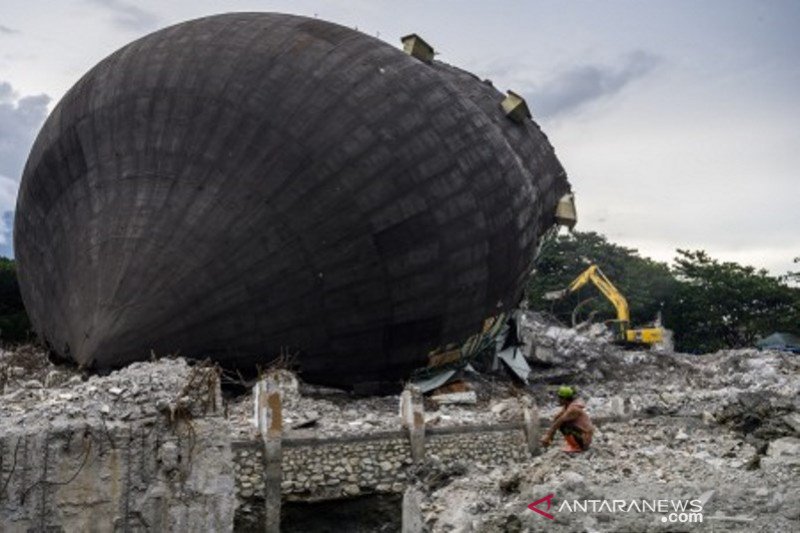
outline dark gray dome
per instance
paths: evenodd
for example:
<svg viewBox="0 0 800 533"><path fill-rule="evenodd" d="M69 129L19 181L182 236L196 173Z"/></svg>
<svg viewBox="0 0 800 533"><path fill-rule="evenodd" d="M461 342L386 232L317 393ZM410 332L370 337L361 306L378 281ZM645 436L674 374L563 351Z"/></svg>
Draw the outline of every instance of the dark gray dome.
<svg viewBox="0 0 800 533"><path fill-rule="evenodd" d="M273 359L283 348L297 353L305 379L334 383L398 379L425 360L428 350L448 342L459 342L478 330L483 319L516 303L541 234L553 224L556 202L570 188L549 142L534 122L514 123L503 114L500 92L468 73L439 62L424 63L383 42L354 30L319 20L278 14L239 13L208 17L168 27L129 44L98 64L67 93L43 126L29 157L20 188L15 223L15 247L23 296L35 330L53 351L87 366L112 367L148 357L151 352L213 357L225 365L248 369Z"/></svg>

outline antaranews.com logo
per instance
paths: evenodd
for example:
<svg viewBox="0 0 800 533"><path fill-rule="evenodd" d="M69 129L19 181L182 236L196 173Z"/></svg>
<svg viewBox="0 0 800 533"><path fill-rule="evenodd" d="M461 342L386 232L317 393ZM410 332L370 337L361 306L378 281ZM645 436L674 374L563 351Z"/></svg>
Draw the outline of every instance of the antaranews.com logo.
<svg viewBox="0 0 800 533"><path fill-rule="evenodd" d="M554 520L555 516L549 511L560 513L564 512L575 513L657 513L662 514L661 521L665 523L703 523L703 503L700 499L682 500L661 499L655 500L624 500L620 499L608 500L604 499L590 500L563 500L556 510L552 500L556 496L552 493L529 504L527 508L549 520Z"/></svg>

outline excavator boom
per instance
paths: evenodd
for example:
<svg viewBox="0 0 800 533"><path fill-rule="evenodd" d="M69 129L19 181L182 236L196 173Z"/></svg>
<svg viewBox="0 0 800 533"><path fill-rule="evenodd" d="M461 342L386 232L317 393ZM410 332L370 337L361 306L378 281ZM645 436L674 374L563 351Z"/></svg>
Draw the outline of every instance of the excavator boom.
<svg viewBox="0 0 800 533"><path fill-rule="evenodd" d="M600 269L597 265L591 265L573 281L567 289L567 293L571 293L577 291L591 281L615 307L617 314L617 320L627 323L630 322L629 307L626 299Z"/></svg>

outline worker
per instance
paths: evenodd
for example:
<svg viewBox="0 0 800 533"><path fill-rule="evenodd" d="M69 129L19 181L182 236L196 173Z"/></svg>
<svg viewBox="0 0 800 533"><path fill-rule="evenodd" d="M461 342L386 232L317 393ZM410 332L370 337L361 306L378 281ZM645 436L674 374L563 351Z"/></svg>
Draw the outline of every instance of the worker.
<svg viewBox="0 0 800 533"><path fill-rule="evenodd" d="M562 451L569 453L576 453L586 451L590 446L594 430L594 426L585 410L585 404L577 398L577 391L574 387L562 386L558 389L557 395L562 409L557 413L551 426L540 442L545 448L551 444L556 431L560 431L564 436L566 444Z"/></svg>

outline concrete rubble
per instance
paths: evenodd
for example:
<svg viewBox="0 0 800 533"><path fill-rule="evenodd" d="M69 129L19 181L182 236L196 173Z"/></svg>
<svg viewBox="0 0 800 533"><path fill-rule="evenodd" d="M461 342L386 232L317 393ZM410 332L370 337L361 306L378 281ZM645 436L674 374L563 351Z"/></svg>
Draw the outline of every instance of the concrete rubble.
<svg viewBox="0 0 800 533"><path fill-rule="evenodd" d="M577 384L592 416L599 422L591 451L577 456L567 455L554 446L527 463L492 470L479 465L465 465L468 471L451 477L448 484L431 487L423 482L414 489L424 493L420 506L427 531L538 531L544 528L556 531L704 531L787 531L800 529L800 378L800 358L790 353L749 349L724 351L703 355L625 351L600 338L557 327L530 313L523 322L521 333L533 355L530 359L538 367L534 372L544 384L532 387L544 417L552 417L556 410L548 382ZM583 500L693 499L710 494L704 508L704 524L664 523L659 513L556 512L552 522L527 508L533 501L552 493L555 509L564 501Z"/></svg>
<svg viewBox="0 0 800 533"><path fill-rule="evenodd" d="M49 363L45 353L26 346L21 349L26 359L27 368L13 364L19 352L0 352L0 380L2 396L3 425L8 424L18 427L23 427L62 420L78 420L89 423L124 421L154 417L162 413L169 415L169 409L181 408L193 410L195 415L201 415L221 406L221 397L204 398L199 403L194 396L203 388L186 387L192 369L183 358L165 358L153 363L135 363L105 376L83 374L72 366L57 367ZM171 405L177 399L179 405ZM185 389L185 395L179 394Z"/></svg>
<svg viewBox="0 0 800 533"><path fill-rule="evenodd" d="M706 531L796 531L800 517L800 490L797 443L772 445L760 468L752 469L752 461L758 452L733 432L694 420L657 417L635 422L615 422L602 425L593 444L593 450L577 457L565 454L554 447L527 463L490 470L479 465L469 465L468 472L454 478L446 486L427 491L420 507L424 521L429 531L538 531L544 529L556 531L673 531L677 530ZM703 508L703 524L671 524L662 522L662 513L558 512L562 502L577 500L693 500L712 490L714 495ZM554 494L552 522L529 510L527 505L549 494ZM745 519L750 524L743 530L741 520L727 520L733 518Z"/></svg>
<svg viewBox="0 0 800 533"><path fill-rule="evenodd" d="M523 402L536 405L544 423L558 410L552 391L563 382L577 386L598 428L591 451L577 456L561 453L558 444L525 462L494 469L477 462L445 466L429 455L410 477L412 494L407 495L418 515L407 518L422 523L424 531L538 531L545 527L557 531L672 531L677 530L738 531L786 531L800 529L800 357L791 353L743 349L696 356L665 351L625 351L612 344L601 329L578 332L561 326L536 313L525 312L519 326L524 352L533 370L528 387L497 376L470 374L469 404L425 401L425 426L431 428L520 422ZM40 351L25 346L12 352L0 352L0 439L4 439L4 454L18 436L78 424L100 431L143 420L169 420L186 411L201 419L205 413L218 413L204 438L216 439L224 458L231 440L254 441L260 437L253 421L253 397L249 394L220 398L201 395L180 400L196 368L181 358L134 364L105 376L87 376L72 368L53 366ZM287 371L279 371L285 437L301 439L397 432L400 426L397 395L360 398L341 391L308 385ZM526 508L531 502L554 493L554 505L573 500L705 499L703 525L663 523L658 513L556 512L552 522ZM209 498L215 490L231 492L230 472L225 472L218 459L204 466L218 472L217 481L195 484L193 494ZM180 443L166 439L155 450L161 464L175 463ZM152 477L167 479L156 465ZM231 513L233 502L216 502Z"/></svg>
<svg viewBox="0 0 800 533"><path fill-rule="evenodd" d="M200 366L190 367L184 359L168 359L134 364L105 376L85 376L73 368L52 366L44 353L27 346L12 352L0 352L0 527L3 532L42 531L231 531L235 506L234 480L228 423L223 419L216 370Z"/></svg>
<svg viewBox="0 0 800 533"><path fill-rule="evenodd" d="M536 314L526 314L520 329L534 372L531 386L525 393L540 407L542 419L550 419L558 408L553 399L553 388L563 382L577 385L599 427L591 452L575 457L561 453L556 445L525 463L494 469L466 462L458 468L441 469L435 458L429 458L409 497L419 509L425 531L538 531L544 527L558 531L673 531L677 528L713 531L759 531L794 530L800 525L800 358L788 353L750 349L730 350L703 355L653 351L624 351L610 342L604 332L596 330L584 334L549 323ZM290 400L285 415L294 420L317 416L317 424L302 435L323 435L388 430L395 426L396 398L312 399L296 395ZM576 499L695 499L705 495L704 524L665 524L660 513L559 513L552 523L526 508L528 504L552 492L556 503ZM426 402L426 425L436 427L464 424L489 424L520 419L519 389L500 383L484 383L476 376L477 405L451 405Z"/></svg>
<svg viewBox="0 0 800 533"><path fill-rule="evenodd" d="M299 438L356 435L397 430L399 426L398 395L367 397L355 397L334 389L327 389L298 383L283 388L283 413L285 433L289 437ZM426 402L426 425L440 427L484 424L511 421L521 416L519 407L512 395L513 388L505 383L492 383L490 389L477 396L473 393L460 393L456 400L466 400L466 403L439 403L432 399ZM244 440L255 438L259 435L253 421L253 402L250 394L232 399L226 409L236 438Z"/></svg>

